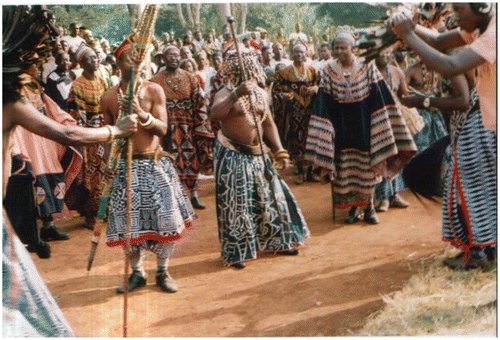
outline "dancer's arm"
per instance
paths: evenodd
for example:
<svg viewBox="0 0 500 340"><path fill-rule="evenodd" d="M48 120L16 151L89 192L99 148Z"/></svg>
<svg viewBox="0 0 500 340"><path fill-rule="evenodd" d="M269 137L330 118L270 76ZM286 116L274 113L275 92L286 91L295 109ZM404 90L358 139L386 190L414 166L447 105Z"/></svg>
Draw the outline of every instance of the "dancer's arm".
<svg viewBox="0 0 500 340"><path fill-rule="evenodd" d="M137 131L137 115L132 115L121 120L114 126L107 125L101 128L86 128L75 126L62 125L46 117L37 110L30 104L24 100L3 104L3 114L7 116L8 126L13 127L19 124L29 131L36 134L55 141L65 145L76 145L89 144L108 141L113 137L126 137L131 135ZM2 128L6 131L6 125Z"/></svg>

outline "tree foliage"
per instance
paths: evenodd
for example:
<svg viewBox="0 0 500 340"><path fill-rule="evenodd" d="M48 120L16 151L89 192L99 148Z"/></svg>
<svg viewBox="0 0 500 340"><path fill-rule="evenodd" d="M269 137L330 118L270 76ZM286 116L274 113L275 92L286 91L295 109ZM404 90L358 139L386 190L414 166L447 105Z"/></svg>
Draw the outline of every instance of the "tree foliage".
<svg viewBox="0 0 500 340"><path fill-rule="evenodd" d="M334 31L334 27L342 25L348 25L356 27L366 27L369 19L381 18L386 12L385 6L376 6L365 3L292 3L252 3L244 4L238 3L232 5L232 14L235 18L239 34L243 30L252 31L259 27L267 30L271 39L275 36L279 28L283 29L285 37L294 32L296 23L300 23L304 33L318 39L326 32L330 33ZM57 23L68 27L71 22L77 22L91 29L95 36L104 36L112 43L121 42L131 31L129 14L126 5L51 5L50 10L56 15ZM226 22L219 17L218 6L222 4L210 3L201 4L167 4L161 5L155 30L156 36L161 36L162 32L174 32L177 38L181 38L187 29L194 30L198 29L205 35L212 27L220 35ZM179 18L179 7L183 16ZM241 14L246 11L246 15L243 19Z"/></svg>
<svg viewBox="0 0 500 340"><path fill-rule="evenodd" d="M316 13L318 18L327 17L331 18L333 26L347 25L359 28L367 27L369 25L365 22L371 19L377 19L382 17L386 14L387 8L385 5L375 5L364 3L325 3L327 2L316 5Z"/></svg>
<svg viewBox="0 0 500 340"><path fill-rule="evenodd" d="M111 42L121 42L131 31L131 23L126 5L56 5L49 6L49 10L55 15L57 24L67 27L74 22L86 27L90 29L93 33L94 37L103 36Z"/></svg>

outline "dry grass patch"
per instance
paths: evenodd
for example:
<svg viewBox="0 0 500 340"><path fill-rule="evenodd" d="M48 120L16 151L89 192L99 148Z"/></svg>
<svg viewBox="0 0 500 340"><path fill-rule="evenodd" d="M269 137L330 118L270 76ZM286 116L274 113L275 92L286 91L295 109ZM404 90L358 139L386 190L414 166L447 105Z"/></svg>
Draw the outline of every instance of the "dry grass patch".
<svg viewBox="0 0 500 340"><path fill-rule="evenodd" d="M496 336L497 309L497 270L496 266L485 272L481 270L461 271L454 271L442 265L443 255L434 255L430 267L424 265L429 259L422 259L422 268L417 275L413 276L403 289L390 297L386 295L382 297L386 305L382 310L369 317L367 323L361 330L358 335L374 336L405 336L448 335L467 336L473 335L482 336ZM455 254L449 253L445 256L452 256Z"/></svg>

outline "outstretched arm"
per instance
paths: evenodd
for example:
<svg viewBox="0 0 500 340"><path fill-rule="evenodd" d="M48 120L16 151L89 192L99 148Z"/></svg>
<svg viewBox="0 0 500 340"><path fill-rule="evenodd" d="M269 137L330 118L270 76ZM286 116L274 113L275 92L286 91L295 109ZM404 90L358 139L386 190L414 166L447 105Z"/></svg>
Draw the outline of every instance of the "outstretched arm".
<svg viewBox="0 0 500 340"><path fill-rule="evenodd" d="M115 126L108 125L101 128L85 128L74 126L62 125L43 115L30 104L22 100L11 103L3 104L3 114L7 116L8 125L3 127L4 131L9 127L12 128L16 125L20 125L29 131L36 134L55 141L65 145L79 145L96 143L108 141L113 137L126 137L132 135L137 129L137 116L133 115L124 120L120 120Z"/></svg>
<svg viewBox="0 0 500 340"><path fill-rule="evenodd" d="M434 48L440 51L443 51L447 49L458 47L465 45L465 42L460 34L457 30L448 31L443 33L439 33L435 30L420 25L416 25L414 30L417 36L419 37L429 45Z"/></svg>
<svg viewBox="0 0 500 340"><path fill-rule="evenodd" d="M442 38L438 36L431 37L431 34L424 34L424 30L419 28L417 33L414 25L411 19L405 14L400 14L392 20L392 29L415 53L419 55L428 68L436 71L446 77L452 77L461 74L486 62L484 58L479 55L470 48L466 47L459 53L455 55L446 55L431 46L441 44L440 49L456 47L466 43L461 37L456 36L460 34L455 30ZM426 38L423 39L418 35L422 35Z"/></svg>

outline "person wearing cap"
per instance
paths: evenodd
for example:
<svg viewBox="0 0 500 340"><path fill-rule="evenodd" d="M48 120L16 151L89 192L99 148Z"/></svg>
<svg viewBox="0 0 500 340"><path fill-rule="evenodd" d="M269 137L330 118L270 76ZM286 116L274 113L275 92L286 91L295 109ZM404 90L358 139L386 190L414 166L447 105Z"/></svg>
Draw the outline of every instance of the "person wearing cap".
<svg viewBox="0 0 500 340"><path fill-rule="evenodd" d="M80 45L80 44L85 42L85 41L80 35L80 29L81 25L76 23L71 23L69 27L69 35L66 36L61 39L64 39L68 44L70 49L76 50Z"/></svg>
<svg viewBox="0 0 500 340"><path fill-rule="evenodd" d="M199 74L203 80L204 85L203 90L207 96L211 91L210 82L211 78L215 75L216 72L214 68L210 66L209 60L206 53L203 50L195 54L194 59L198 65L198 69L197 74Z"/></svg>
<svg viewBox="0 0 500 340"><path fill-rule="evenodd" d="M214 53L220 50L220 46L218 46L215 42L215 38L212 33L208 33L206 42L204 45L203 50L206 54L208 59L211 60Z"/></svg>
<svg viewBox="0 0 500 340"><path fill-rule="evenodd" d="M120 161L117 174L115 175L112 183L107 220L106 241L109 247L121 246L125 247L125 235L127 214L132 213L131 237L130 241L131 249L129 254L132 271L128 286L129 292L146 285L146 273L143 263L146 250L155 253L157 261L156 283L163 291L172 293L178 290L177 285L168 272L168 262L174 250L176 241L185 239L183 237L194 223L195 213L182 187L174 165L169 155L162 150L161 141L167 131L167 117L165 93L159 84L138 79L138 90L133 100L127 99L126 94L132 74L132 52L134 37L132 33L116 50L114 55L122 76L119 84L103 96L100 103L104 124L115 124L122 110L127 110L131 105L139 120L138 130L131 140L133 144L131 196L137 198L137 204L133 204L132 212L127 212L124 203L127 188L127 166L124 156ZM124 286L117 288L118 293L124 293Z"/></svg>
<svg viewBox="0 0 500 340"><path fill-rule="evenodd" d="M417 148L402 116L401 112L383 78L374 63L364 64L354 53L355 39L352 30L348 27L340 27L333 45L335 57L327 62L321 72L321 81L315 108L310 120L307 132L305 159L321 169L321 175L327 175L332 182L332 198L335 209L349 209L348 217L344 223L351 224L359 221L358 208L364 208L364 221L369 224L380 223L374 208L373 197L376 184L383 178L387 180L394 179L403 166L415 155Z"/></svg>
<svg viewBox="0 0 500 340"><path fill-rule="evenodd" d="M81 164L81 156L73 149L69 149L51 140L39 136L19 126L12 135L12 175L9 179L8 189L5 198L4 205L14 227L22 241L28 245L28 251L37 253L40 258L50 258L50 246L43 241L66 240L70 238L69 234L58 229L55 225L53 219L53 214L62 212L64 208L64 198L66 190L77 175ZM63 111L44 93L38 77L39 69L30 67L20 75L24 85L19 91L41 114L61 124L68 125L76 125L76 121L67 113ZM65 168L61 161L61 155L65 155L72 166ZM42 228L38 231L37 224L37 218L42 219ZM67 85L72 86L70 81ZM69 92L68 86L65 91Z"/></svg>
<svg viewBox="0 0 500 340"><path fill-rule="evenodd" d="M102 115L100 109L100 100L102 96L108 88L108 83L98 74L99 66L99 62L96 54L93 49L82 43L76 52L76 57L83 69L82 75L74 80L68 101L68 105L71 115L76 119L80 126L95 128L103 126ZM105 183L104 173L106 168L105 150L103 145L99 144L95 144L84 149L84 161L83 170L81 174L81 184L78 188L85 194L72 193L73 207L83 216L85 216L85 226L90 229L93 229L95 225L95 216L99 206L100 200Z"/></svg>
<svg viewBox="0 0 500 340"><path fill-rule="evenodd" d="M281 44L283 48L287 48L288 46L288 40L284 35L283 27L282 29L281 26L278 30L276 35L273 40L273 49L275 44Z"/></svg>
<svg viewBox="0 0 500 340"><path fill-rule="evenodd" d="M211 166L212 156L212 145L214 137L208 117L205 99L202 89L192 74L179 68L181 59L179 48L170 45L164 52L166 68L154 76L151 81L160 85L165 92L168 118L167 134L163 139L163 148L174 156L180 178L189 193L194 208L203 210L206 206L200 200L198 196L198 175L202 169Z"/></svg>
<svg viewBox="0 0 500 340"><path fill-rule="evenodd" d="M209 31L209 35L210 33L213 37L213 40L215 47L217 50L221 50L222 48L222 44L221 40L217 35L216 30L213 28L212 27Z"/></svg>

